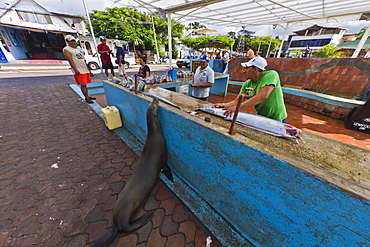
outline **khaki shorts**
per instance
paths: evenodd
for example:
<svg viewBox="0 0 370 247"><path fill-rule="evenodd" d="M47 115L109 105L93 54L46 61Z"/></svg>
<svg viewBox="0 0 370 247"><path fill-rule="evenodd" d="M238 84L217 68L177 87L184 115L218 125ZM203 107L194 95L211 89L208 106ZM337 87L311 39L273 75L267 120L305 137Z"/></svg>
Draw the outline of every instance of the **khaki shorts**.
<svg viewBox="0 0 370 247"><path fill-rule="evenodd" d="M125 66L126 65L122 63L122 64L120 67L118 64L118 71L120 76L122 76L126 74Z"/></svg>

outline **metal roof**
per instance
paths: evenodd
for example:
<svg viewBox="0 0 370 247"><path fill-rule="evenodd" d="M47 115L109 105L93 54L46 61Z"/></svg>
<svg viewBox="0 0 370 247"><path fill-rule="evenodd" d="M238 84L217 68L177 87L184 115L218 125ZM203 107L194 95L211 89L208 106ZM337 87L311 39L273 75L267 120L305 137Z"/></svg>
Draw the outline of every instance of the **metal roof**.
<svg viewBox="0 0 370 247"><path fill-rule="evenodd" d="M357 40L353 41L348 41L344 42L341 44L336 47L339 47L341 49L356 49L359 44L360 40ZM364 44L362 48L363 49L368 50L366 49L370 49L370 39L368 39Z"/></svg>
<svg viewBox="0 0 370 247"><path fill-rule="evenodd" d="M230 26L266 25L270 25L286 23L304 24L311 23L333 23L354 20L359 20L363 12L370 12L370 5L363 0L323 0L319 1L315 0L201 0L121 0L115 0L114 2L126 7L132 7L144 11L148 11L159 13L161 9L167 12L171 12L171 18L181 21L199 22L203 24Z"/></svg>

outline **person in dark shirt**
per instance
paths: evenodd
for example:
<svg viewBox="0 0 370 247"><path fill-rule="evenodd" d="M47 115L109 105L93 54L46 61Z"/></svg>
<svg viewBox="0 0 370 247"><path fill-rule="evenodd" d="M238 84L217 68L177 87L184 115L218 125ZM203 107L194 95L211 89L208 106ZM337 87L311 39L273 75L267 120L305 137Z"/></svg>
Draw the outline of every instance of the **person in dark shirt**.
<svg viewBox="0 0 370 247"><path fill-rule="evenodd" d="M125 67L125 62L124 57L125 59L125 53L123 48L122 45L119 40L115 40L113 43L115 46L117 52L116 53L116 58L117 58L115 62L118 64L119 77L123 78L126 74Z"/></svg>
<svg viewBox="0 0 370 247"><path fill-rule="evenodd" d="M138 73L137 74L137 75L143 77L141 78L146 78L150 76L150 69L148 65L146 63L146 59L147 58L144 57L140 58L140 64L141 66Z"/></svg>

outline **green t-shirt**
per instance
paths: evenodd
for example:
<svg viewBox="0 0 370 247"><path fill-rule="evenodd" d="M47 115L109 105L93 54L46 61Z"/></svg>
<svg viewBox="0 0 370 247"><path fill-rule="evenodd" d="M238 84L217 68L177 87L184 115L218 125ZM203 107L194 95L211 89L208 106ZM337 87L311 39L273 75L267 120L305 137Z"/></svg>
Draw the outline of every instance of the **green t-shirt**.
<svg viewBox="0 0 370 247"><path fill-rule="evenodd" d="M245 82L240 90L240 94L246 93L246 88L253 88L251 93L251 97L259 93L262 87L269 85L274 85L274 88L266 100L254 106L255 109L258 115L264 116L273 119L280 121L287 118L287 114L284 102L282 90L278 73L272 70L263 72L261 77L259 81L254 83L250 79Z"/></svg>

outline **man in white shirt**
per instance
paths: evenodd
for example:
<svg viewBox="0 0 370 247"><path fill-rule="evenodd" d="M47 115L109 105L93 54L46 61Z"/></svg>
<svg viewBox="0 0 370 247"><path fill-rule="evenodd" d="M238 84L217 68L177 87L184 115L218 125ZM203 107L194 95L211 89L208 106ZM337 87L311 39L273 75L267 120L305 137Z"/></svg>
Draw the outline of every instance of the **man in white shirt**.
<svg viewBox="0 0 370 247"><path fill-rule="evenodd" d="M81 86L81 91L85 97L85 101L90 104L94 103L95 98L88 95L88 91L87 86L88 83L91 83L90 72L85 62L84 57L81 51L77 49L77 45L75 36L70 35L66 35L65 39L68 45L67 46L63 48L63 52L69 63L74 74L74 78L77 84Z"/></svg>
<svg viewBox="0 0 370 247"><path fill-rule="evenodd" d="M208 66L209 60L207 59L202 59L200 65L196 70L193 80L190 86L193 87L192 94L191 96L198 99L205 101L208 101L209 93L210 89L208 89L214 85L214 71Z"/></svg>

